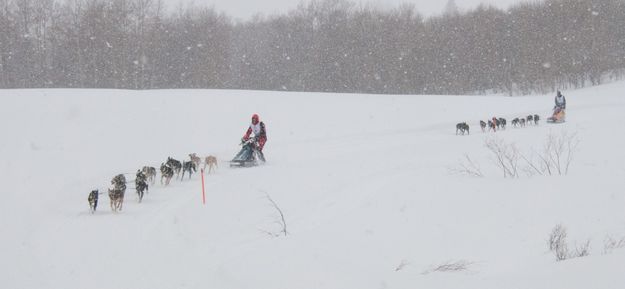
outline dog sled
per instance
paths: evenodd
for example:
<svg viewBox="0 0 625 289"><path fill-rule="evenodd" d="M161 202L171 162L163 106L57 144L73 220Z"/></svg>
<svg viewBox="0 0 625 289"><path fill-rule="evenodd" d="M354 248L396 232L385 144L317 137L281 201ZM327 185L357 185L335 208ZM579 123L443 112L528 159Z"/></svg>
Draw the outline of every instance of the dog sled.
<svg viewBox="0 0 625 289"><path fill-rule="evenodd" d="M566 114L565 109L559 108L555 108L553 114L551 117L547 118L547 122L550 123L561 123L565 122Z"/></svg>
<svg viewBox="0 0 625 289"><path fill-rule="evenodd" d="M258 146L256 138L251 138L246 141L244 139L241 144L242 147L238 154L230 161L230 167L250 167L265 163L265 159L263 153L258 150Z"/></svg>

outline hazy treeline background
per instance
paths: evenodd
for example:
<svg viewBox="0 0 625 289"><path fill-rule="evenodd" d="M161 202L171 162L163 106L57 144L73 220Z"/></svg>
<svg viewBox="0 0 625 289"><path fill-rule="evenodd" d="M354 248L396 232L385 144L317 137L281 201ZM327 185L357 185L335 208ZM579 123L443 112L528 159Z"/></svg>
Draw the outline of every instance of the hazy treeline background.
<svg viewBox="0 0 625 289"><path fill-rule="evenodd" d="M440 16L423 18L414 6L406 5L387 10L369 8L343 0L323 0L308 2L287 14L256 18L239 24L214 9L187 5L166 13L161 0L0 0L0 88L35 88L50 87L154 89L171 88L212 88L410 94L466 94L492 92L512 94L545 93L553 90L584 86L622 77L625 66L625 0L550 0L529 4L520 4L506 10L483 6L470 11L458 12L452 0Z"/></svg>

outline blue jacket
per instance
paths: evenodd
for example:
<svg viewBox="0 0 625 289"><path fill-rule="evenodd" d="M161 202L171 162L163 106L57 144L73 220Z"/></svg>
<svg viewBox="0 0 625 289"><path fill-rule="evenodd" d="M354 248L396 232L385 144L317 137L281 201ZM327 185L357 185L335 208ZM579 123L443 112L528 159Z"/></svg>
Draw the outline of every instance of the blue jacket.
<svg viewBox="0 0 625 289"><path fill-rule="evenodd" d="M563 109L566 109L566 101L565 97L561 94L558 94L555 98L555 107L559 107Z"/></svg>

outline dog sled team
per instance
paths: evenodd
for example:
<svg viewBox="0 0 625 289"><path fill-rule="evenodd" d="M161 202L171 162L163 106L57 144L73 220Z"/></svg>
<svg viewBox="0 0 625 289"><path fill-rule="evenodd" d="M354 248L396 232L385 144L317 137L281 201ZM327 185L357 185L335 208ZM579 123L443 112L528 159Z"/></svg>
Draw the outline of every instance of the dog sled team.
<svg viewBox="0 0 625 289"><path fill-rule="evenodd" d="M552 123L561 123L565 121L566 98L558 90L555 99L555 104L552 116L547 118L547 122ZM507 120L504 118L493 117L486 121L480 120L480 127L483 133L489 131L495 132L498 130L506 130ZM516 117L511 122L512 127L524 127L531 124L538 125L541 117L537 114L533 114L525 117ZM460 134L462 135L469 134L470 126L465 122L461 122L456 125L456 135Z"/></svg>
<svg viewBox="0 0 625 289"><path fill-rule="evenodd" d="M251 123L247 129L241 140L242 150L231 160L231 166L239 166L246 167L260 164L265 162L265 157L263 153L263 149L267 140L267 136L265 124L261 121L258 114L254 114L251 119ZM202 163L202 158L195 153L190 153L188 161L180 161L170 157L160 166L161 178L160 182L162 186L169 186L171 179L175 176L182 181L187 173L189 180L193 173L197 172L198 168ZM148 193L149 185L155 185L157 172L156 167L145 166L136 172L134 181L139 203L142 201L145 193ZM108 190L110 201L111 210L118 213L122 208L127 182L124 174L118 174L111 181L111 186ZM203 164L203 170L208 173L215 172L218 167L218 162L217 157L211 155L204 157ZM91 214L96 212L100 192L96 189L91 191L88 196L88 201Z"/></svg>

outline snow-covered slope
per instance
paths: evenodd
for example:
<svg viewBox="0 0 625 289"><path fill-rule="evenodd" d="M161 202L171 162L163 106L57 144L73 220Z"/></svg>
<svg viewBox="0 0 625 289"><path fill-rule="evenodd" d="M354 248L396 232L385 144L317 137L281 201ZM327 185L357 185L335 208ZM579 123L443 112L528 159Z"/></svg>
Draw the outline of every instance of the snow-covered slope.
<svg viewBox="0 0 625 289"><path fill-rule="evenodd" d="M0 90L0 126L4 135L0 145L2 189L0 207L0 283L3 288L467 288L623 288L625 284L625 248L604 255L604 238L625 238L625 116L625 81L576 91L564 91L568 101L567 122L509 129L495 133L480 132L478 120L496 116L511 118L537 113L545 120L553 104L553 97L340 95L336 94L198 90L133 91L109 90ZM202 206L200 175L164 187L157 182L140 205L132 189L128 189L122 213L111 213L106 193L101 195L97 213L88 213L87 193L94 188L104 191L115 174L132 174L144 165L158 166L169 156L184 160L192 151L202 156L215 154L221 162L216 174L206 175L207 204ZM580 142L568 176L504 178L484 144L488 139L514 143L522 152L540 151L548 134L576 133ZM268 128L267 165L248 169L230 169L227 162L238 150L238 142L247 127L251 113L259 113ZM567 227L570 248L591 239L591 256L558 262L548 248L547 237L557 223ZM449 172L460 165L465 154L480 166L485 176L478 178ZM434 266L458 262L468 264L467 270L455 272L430 272ZM270 196L284 212L288 236L271 237L281 230L278 214L266 196ZM455 136L455 123L466 120L472 127L470 136Z"/></svg>

